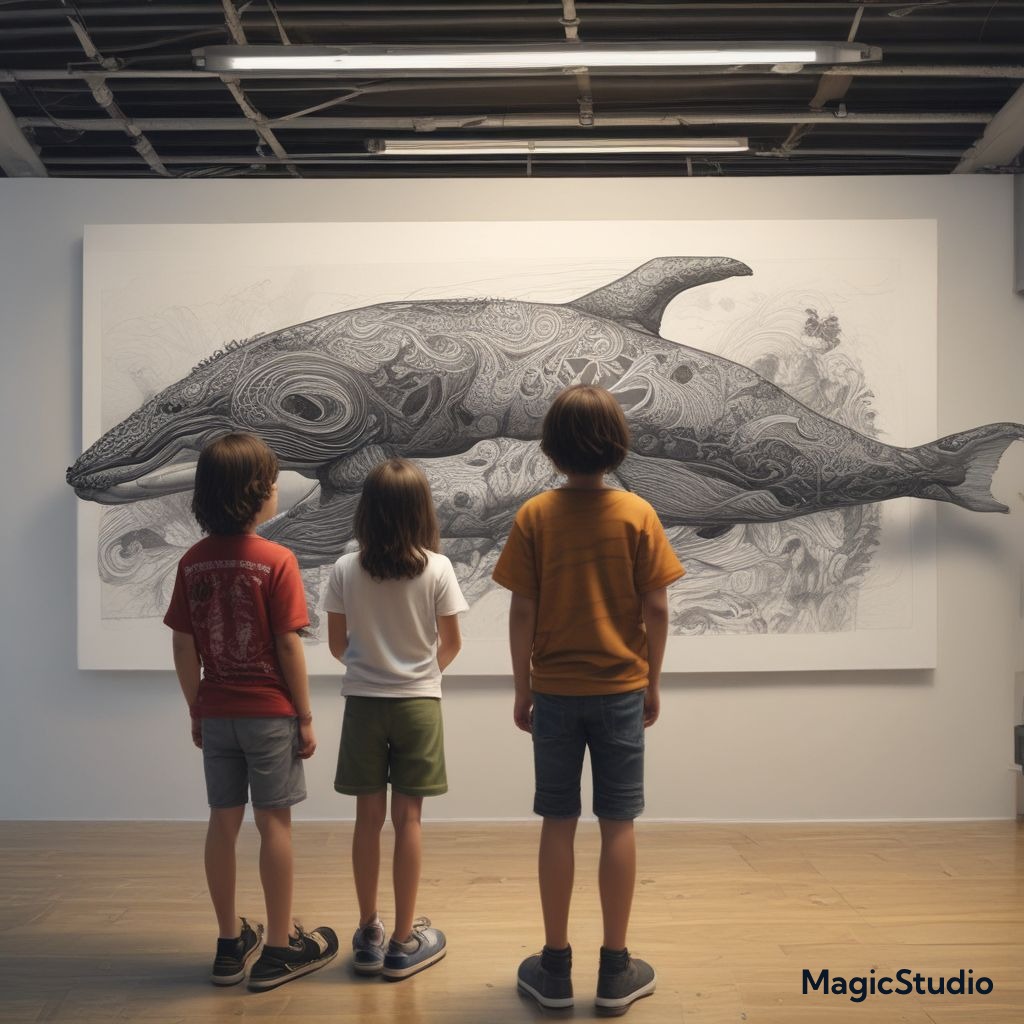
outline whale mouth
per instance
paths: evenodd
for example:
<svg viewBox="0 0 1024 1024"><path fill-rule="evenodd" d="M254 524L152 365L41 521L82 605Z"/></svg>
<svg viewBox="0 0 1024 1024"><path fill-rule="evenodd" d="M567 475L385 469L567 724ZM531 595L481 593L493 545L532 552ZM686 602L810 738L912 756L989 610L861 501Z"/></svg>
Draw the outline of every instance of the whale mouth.
<svg viewBox="0 0 1024 1024"><path fill-rule="evenodd" d="M76 495L80 498L106 504L120 504L155 498L190 490L194 487L195 461L161 467L132 480L115 482L110 474L86 474L77 480L72 480Z"/></svg>

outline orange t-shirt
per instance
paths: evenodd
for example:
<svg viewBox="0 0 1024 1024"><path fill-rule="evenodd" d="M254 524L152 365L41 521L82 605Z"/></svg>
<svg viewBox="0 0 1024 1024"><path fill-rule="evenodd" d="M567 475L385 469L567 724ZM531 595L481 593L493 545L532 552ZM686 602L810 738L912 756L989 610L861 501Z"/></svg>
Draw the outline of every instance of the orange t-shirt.
<svg viewBox="0 0 1024 1024"><path fill-rule="evenodd" d="M641 596L678 580L684 572L651 505L631 492L607 488L598 490L565 488L545 492L527 501L520 509L492 576L499 585L539 603L532 659L532 688L539 692L561 695L590 695L625 692L648 686L647 638L642 618Z"/></svg>

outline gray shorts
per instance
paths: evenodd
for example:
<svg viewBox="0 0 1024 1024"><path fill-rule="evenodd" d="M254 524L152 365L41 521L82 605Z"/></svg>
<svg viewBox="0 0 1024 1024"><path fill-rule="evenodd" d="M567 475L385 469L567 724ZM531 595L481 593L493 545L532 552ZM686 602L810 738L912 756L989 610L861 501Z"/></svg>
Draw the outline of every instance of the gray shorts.
<svg viewBox="0 0 1024 1024"><path fill-rule="evenodd" d="M203 718L202 723L203 757L209 806L214 809L246 805L250 789L254 808L268 809L289 807L306 799L303 762L298 755L299 742L298 723L295 718L276 717L272 718Z"/></svg>

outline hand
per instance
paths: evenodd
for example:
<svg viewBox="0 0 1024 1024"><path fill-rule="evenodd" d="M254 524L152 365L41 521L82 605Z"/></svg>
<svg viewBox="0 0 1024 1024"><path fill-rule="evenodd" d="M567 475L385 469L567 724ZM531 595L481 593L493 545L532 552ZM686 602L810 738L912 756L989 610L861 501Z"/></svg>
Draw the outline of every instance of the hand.
<svg viewBox="0 0 1024 1024"><path fill-rule="evenodd" d="M191 718L191 736L193 744L198 748L202 750L202 723L201 719Z"/></svg>
<svg viewBox="0 0 1024 1024"><path fill-rule="evenodd" d="M312 722L299 722L299 745L298 756L302 759L307 759L313 756L317 746L312 723Z"/></svg>
<svg viewBox="0 0 1024 1024"><path fill-rule="evenodd" d="M645 690L644 705L644 729L653 725L659 717L660 707L660 694L658 689L649 687Z"/></svg>
<svg viewBox="0 0 1024 1024"><path fill-rule="evenodd" d="M515 698L513 716L515 725L521 730L532 734L532 716L533 705L532 694L528 693L524 695L517 694Z"/></svg>

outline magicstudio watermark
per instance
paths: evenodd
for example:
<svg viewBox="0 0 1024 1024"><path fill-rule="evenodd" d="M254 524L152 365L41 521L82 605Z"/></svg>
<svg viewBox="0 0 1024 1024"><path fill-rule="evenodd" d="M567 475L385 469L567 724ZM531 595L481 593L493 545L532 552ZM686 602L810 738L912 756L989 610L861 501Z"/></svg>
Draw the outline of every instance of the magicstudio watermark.
<svg viewBox="0 0 1024 1024"><path fill-rule="evenodd" d="M868 975L849 977L834 975L827 968L819 971L816 977L811 969L802 970L802 991L805 996L815 991L825 995L847 996L851 1002L859 1003L872 996L909 995L926 995L987 996L994 990L994 982L986 976L975 977L973 967L949 976L933 978L907 968L900 969L892 976L876 976L876 968L871 968Z"/></svg>

